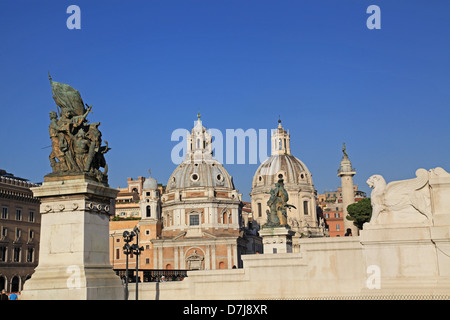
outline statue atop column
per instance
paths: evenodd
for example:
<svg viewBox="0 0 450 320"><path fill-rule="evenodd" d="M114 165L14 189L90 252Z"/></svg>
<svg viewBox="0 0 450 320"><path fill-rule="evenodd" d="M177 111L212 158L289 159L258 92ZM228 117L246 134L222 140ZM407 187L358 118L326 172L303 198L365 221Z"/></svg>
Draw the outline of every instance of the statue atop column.
<svg viewBox="0 0 450 320"><path fill-rule="evenodd" d="M287 222L287 215L286 208L296 207L287 203L289 197L287 192L284 187L283 179L279 179L277 183L275 183L275 187L271 189L270 193L271 195L267 203L270 209L271 210L266 210L267 216L267 223L263 225L263 228L283 227L290 228Z"/></svg>
<svg viewBox="0 0 450 320"><path fill-rule="evenodd" d="M57 107L57 112L53 111L50 112L50 119L49 132L52 143L52 150L49 156L50 163L52 168L52 173L46 175L49 177L56 176L60 177L81 174L85 175L103 183L107 183L107 174L108 168L104 156L110 149L106 140L106 146L102 146L101 132L98 129L100 123L89 123L87 117L90 112L92 113L92 106L85 105L79 92L67 84L60 83L53 81L49 74L53 97ZM102 172L100 168L105 168Z"/></svg>
<svg viewBox="0 0 450 320"><path fill-rule="evenodd" d="M343 154L343 159L348 160L348 155L346 151L346 146L344 141L342 150Z"/></svg>

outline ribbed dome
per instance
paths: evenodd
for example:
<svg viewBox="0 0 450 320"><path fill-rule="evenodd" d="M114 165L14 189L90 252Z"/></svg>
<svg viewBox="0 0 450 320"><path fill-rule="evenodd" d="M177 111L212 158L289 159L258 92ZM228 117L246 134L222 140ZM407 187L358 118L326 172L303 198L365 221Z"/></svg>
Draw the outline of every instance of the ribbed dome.
<svg viewBox="0 0 450 320"><path fill-rule="evenodd" d="M297 158L291 154L290 145L290 137L289 132L284 129L281 124L281 120L279 120L277 129L272 131L271 140L271 156L262 163L254 174L252 188L257 188L260 192L262 187L266 188L271 187L280 179L283 179L286 186L293 185L304 185L313 186L311 175L305 164Z"/></svg>
<svg viewBox="0 0 450 320"><path fill-rule="evenodd" d="M312 185L311 175L304 163L294 156L289 154L277 154L271 156L261 164L255 173L252 186L254 187L261 186L273 186L280 178L284 180L284 185L293 184L300 184L302 183Z"/></svg>
<svg viewBox="0 0 450 320"><path fill-rule="evenodd" d="M199 113L197 122L191 132L187 137L187 153L184 160L173 172L168 181L166 191L169 192L174 189L194 187L224 187L233 190L234 186L231 177L222 165L212 157L212 136L202 124Z"/></svg>
<svg viewBox="0 0 450 320"><path fill-rule="evenodd" d="M223 187L231 189L234 189L232 178L221 164L213 159L207 161L197 162L183 161L174 171L170 177L167 186L167 191L178 188L201 187Z"/></svg>

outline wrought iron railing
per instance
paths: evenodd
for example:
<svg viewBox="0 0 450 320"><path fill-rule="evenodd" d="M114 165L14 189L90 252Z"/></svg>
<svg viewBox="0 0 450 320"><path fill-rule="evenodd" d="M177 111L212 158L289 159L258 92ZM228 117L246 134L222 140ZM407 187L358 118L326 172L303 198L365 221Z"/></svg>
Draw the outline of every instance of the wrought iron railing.
<svg viewBox="0 0 450 320"><path fill-rule="evenodd" d="M174 281L180 281L187 277L187 270L177 270L155 269L139 269L139 282L151 282ZM129 282L136 282L135 269L128 269L128 276ZM125 282L126 269L114 269L117 275Z"/></svg>

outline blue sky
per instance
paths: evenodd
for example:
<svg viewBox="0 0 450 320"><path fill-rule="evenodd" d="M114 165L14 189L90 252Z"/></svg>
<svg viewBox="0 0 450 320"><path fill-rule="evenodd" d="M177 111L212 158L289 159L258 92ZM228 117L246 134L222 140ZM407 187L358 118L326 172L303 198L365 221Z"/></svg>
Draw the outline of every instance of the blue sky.
<svg viewBox="0 0 450 320"><path fill-rule="evenodd" d="M341 1L231 0L92 1L2 0L0 4L0 135L1 139L0 168L35 182L43 181L43 176L51 171L49 160L48 112L55 109L47 74L49 70L54 81L66 83L79 90L85 102L94 106L89 121L101 123L100 130L112 149L106 156L111 187L125 186L128 177L148 176L148 168L157 180L165 184L176 165L171 162L171 150L178 143L171 141L171 133L178 128L191 129L200 110L204 126L221 130L225 134L226 129L271 129L276 127L279 116L291 135L291 152L304 162L312 173L315 186L319 192L336 189L340 184L336 171L342 156L341 149L344 141L357 174L353 180L366 192L371 192L364 181L373 174L382 174L387 181L413 178L417 168L429 169L440 166L450 172L449 125L450 103L450 1L419 1L345 0ZM246 201L250 199L251 179L259 164L224 164ZM81 10L81 30L69 30L66 26L67 6L77 4ZM366 8L373 3L381 8L381 30L368 30Z"/></svg>

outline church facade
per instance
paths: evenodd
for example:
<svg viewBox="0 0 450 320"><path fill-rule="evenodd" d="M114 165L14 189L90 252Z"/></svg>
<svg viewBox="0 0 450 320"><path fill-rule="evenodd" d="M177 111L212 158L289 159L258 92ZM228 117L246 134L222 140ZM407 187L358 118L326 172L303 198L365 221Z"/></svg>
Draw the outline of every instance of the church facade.
<svg viewBox="0 0 450 320"><path fill-rule="evenodd" d="M291 154L290 139L289 132L284 129L279 120L278 127L271 133L271 156L263 162L255 172L252 183L251 198L251 202L253 213L253 219L260 227L267 222L267 211L270 210L267 204L270 197L270 191L279 179L283 179L284 185L289 197L288 203L295 207L287 210L287 220L288 224L295 233L293 240L294 251L298 245L298 239L302 237L321 237L325 235L325 226L323 220L317 216L317 206L314 186L311 173L303 162Z"/></svg>
<svg viewBox="0 0 450 320"><path fill-rule="evenodd" d="M241 255L251 253L261 248L260 238L246 233L242 215L243 204L241 200L241 196L235 188L231 177L221 163L212 157L212 136L201 123L200 115L197 121L187 138L187 151L185 159L172 173L167 184L166 191L162 198L162 230L160 238L153 240L153 259L158 269L227 269L242 266Z"/></svg>

